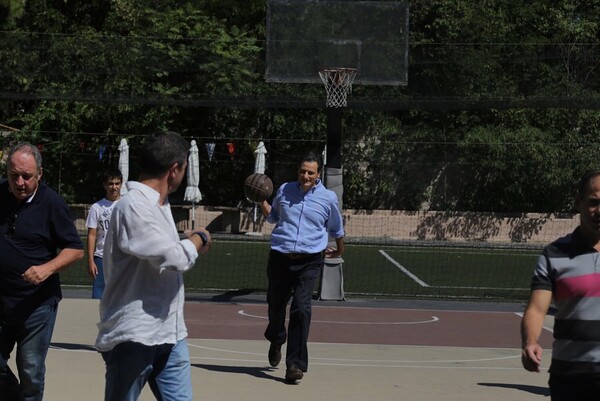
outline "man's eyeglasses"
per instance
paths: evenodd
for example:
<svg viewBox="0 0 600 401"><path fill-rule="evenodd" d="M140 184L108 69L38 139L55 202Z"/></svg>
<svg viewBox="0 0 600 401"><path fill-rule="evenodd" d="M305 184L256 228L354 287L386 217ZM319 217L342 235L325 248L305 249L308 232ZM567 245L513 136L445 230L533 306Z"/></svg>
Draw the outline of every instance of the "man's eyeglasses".
<svg viewBox="0 0 600 401"><path fill-rule="evenodd" d="M15 233L16 223L17 214L16 213L14 214L10 214L7 218L7 225L8 227L6 233L6 237L10 239L11 237L12 239Z"/></svg>

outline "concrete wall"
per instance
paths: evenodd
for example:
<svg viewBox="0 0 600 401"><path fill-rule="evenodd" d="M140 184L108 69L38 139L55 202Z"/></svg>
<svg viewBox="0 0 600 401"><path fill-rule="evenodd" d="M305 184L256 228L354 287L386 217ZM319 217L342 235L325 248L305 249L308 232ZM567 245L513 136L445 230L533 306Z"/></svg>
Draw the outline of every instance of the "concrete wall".
<svg viewBox="0 0 600 401"><path fill-rule="evenodd" d="M530 213L524 214L475 213L467 212L419 212L384 210L344 210L344 218L347 237L386 238L397 240L478 241L500 243L517 242L524 243L545 244L572 231L579 224L579 217L575 214L563 215ZM193 213L191 206L172 206L174 218L180 231L192 228L192 214L194 214L194 227L206 227L212 232L235 233L257 233L269 235L273 226L265 221L259 209L255 213L252 207L245 209L222 207L195 206ZM90 205L71 205L78 230L85 232L85 221Z"/></svg>

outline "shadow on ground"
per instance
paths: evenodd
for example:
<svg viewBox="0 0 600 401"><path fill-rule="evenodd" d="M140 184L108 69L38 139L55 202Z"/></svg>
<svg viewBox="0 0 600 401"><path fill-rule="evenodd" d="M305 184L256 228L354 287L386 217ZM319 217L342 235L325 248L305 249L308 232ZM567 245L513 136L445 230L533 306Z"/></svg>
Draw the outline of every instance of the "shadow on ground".
<svg viewBox="0 0 600 401"><path fill-rule="evenodd" d="M93 346L89 345L82 344L64 343L56 342L52 342L50 345L51 348L67 350L81 350L97 352L97 351Z"/></svg>
<svg viewBox="0 0 600 401"><path fill-rule="evenodd" d="M530 393L537 395L548 396L550 395L549 388L536 386L518 384L502 383L477 383L481 386L492 387L505 388L514 389Z"/></svg>
<svg viewBox="0 0 600 401"><path fill-rule="evenodd" d="M277 381L285 383L284 377L275 377L270 374L268 374L277 370L273 368L263 367L233 366L215 365L205 364L192 364L191 366L196 368L205 369L211 371L226 373L243 374L249 375L257 378Z"/></svg>

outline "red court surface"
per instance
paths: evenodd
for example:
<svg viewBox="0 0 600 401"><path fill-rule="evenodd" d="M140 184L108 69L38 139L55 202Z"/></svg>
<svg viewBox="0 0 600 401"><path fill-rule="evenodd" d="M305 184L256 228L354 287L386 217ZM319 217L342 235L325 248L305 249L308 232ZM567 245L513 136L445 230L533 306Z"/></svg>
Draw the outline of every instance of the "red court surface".
<svg viewBox="0 0 600 401"><path fill-rule="evenodd" d="M480 311L383 308L352 306L320 306L316 303L313 307L311 330L309 338L311 342L330 343L400 345L511 348L520 348L519 328L521 317L516 311ZM187 302L185 313L190 337L204 339L221 339L264 340L263 333L267 323L267 305L257 303L235 303ZM544 347L550 347L552 339L551 333L545 330L540 341Z"/></svg>

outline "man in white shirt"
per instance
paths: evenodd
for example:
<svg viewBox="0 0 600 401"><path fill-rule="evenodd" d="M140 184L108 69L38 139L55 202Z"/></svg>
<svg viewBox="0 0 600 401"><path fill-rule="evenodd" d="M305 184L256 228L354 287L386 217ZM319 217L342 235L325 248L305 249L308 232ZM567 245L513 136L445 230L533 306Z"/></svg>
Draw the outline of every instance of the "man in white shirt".
<svg viewBox="0 0 600 401"><path fill-rule="evenodd" d="M130 181L126 183L128 191L114 208L104 250L104 268L106 287L100 306L99 332L95 347L101 352L106 364L105 401L136 401L144 385L148 382L157 400L172 401L192 401L191 373L188 348L186 343L187 331L183 316L184 296L183 273L192 268L199 253L206 254L211 244L210 234L204 229L184 232L186 239L180 240L167 197L179 187L186 172L189 144L175 132L150 134L143 143L140 156L140 174L138 182Z"/></svg>
<svg viewBox="0 0 600 401"><path fill-rule="evenodd" d="M92 299L101 299L105 287L102 258L106 233L108 229L113 208L116 203L120 198L120 192L122 184L122 173L117 169L111 169L104 174L103 181L103 187L105 191L105 197L91 206L86 222L88 230L87 243L88 265L88 274L93 278L92 289Z"/></svg>

